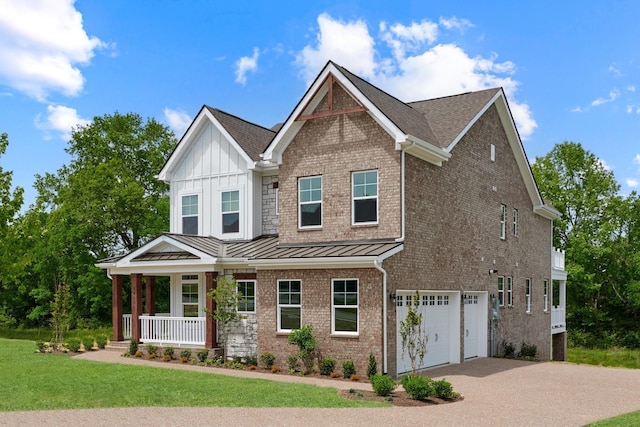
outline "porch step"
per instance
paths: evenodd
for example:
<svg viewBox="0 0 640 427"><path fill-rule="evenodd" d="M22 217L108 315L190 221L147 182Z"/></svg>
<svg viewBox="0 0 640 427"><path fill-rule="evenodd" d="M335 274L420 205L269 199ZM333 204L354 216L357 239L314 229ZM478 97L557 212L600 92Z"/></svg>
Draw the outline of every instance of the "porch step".
<svg viewBox="0 0 640 427"><path fill-rule="evenodd" d="M106 345L105 350L116 351L123 353L127 351L128 350L130 345L130 340L125 340L127 341L111 341Z"/></svg>

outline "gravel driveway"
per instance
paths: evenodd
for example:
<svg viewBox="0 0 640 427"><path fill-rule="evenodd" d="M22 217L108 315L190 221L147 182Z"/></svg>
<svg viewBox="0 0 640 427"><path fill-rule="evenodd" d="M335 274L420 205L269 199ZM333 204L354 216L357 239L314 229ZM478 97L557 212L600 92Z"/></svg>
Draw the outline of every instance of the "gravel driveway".
<svg viewBox="0 0 640 427"><path fill-rule="evenodd" d="M640 370L596 367L553 362L539 363L487 358L431 370L428 374L435 378L446 377L465 398L462 402L438 406L342 409L258 408L124 408L0 413L0 426L31 426L35 425L62 426L81 425L104 426L124 425L145 426L209 426L214 425L235 426L239 425L282 426L372 426L376 425L413 426L430 424L441 426L580 426L589 422L640 409ZM117 352L101 351L76 357L105 362L147 364L161 368L177 368L254 377L261 376L274 380L305 382L335 387L370 387L365 384L216 369L145 361L120 357Z"/></svg>

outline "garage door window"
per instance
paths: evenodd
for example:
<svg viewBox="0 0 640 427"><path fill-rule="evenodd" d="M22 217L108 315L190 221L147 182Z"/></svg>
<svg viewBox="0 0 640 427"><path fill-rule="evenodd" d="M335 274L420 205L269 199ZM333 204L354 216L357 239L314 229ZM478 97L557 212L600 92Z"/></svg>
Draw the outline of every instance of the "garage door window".
<svg viewBox="0 0 640 427"><path fill-rule="evenodd" d="M358 334L358 279L334 279L332 282L332 322L333 324L332 333L338 333Z"/></svg>

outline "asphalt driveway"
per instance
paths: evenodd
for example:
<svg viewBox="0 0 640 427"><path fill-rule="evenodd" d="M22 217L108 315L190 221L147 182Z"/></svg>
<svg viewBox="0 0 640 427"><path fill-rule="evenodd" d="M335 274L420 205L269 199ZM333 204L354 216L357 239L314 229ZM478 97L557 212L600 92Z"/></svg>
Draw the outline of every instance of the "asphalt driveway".
<svg viewBox="0 0 640 427"><path fill-rule="evenodd" d="M433 425L442 426L580 426L590 422L640 409L640 370L597 367L554 362L538 363L489 358L475 360L431 370L429 374L435 378L446 377L465 398L462 402L437 406L348 409L247 408L128 408L0 413L0 426L29 426L40 424L51 426L89 425L96 426L130 425L141 426L209 426L214 425L237 426L380 426L384 425L403 426ZM161 369L170 368L197 370L243 376L264 376L269 379L306 382L335 387L352 387L355 383L216 369L145 361L121 357L117 352L102 351L88 354L79 357L105 362L151 364ZM369 387L367 383L358 387Z"/></svg>

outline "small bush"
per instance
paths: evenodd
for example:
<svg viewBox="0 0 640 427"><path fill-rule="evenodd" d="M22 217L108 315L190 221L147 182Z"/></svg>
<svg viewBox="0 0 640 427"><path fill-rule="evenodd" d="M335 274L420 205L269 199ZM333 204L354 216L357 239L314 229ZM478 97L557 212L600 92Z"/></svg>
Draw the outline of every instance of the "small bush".
<svg viewBox="0 0 640 427"><path fill-rule="evenodd" d="M360 377L356 374L354 374L350 376L350 380L353 381L359 381L360 379Z"/></svg>
<svg viewBox="0 0 640 427"><path fill-rule="evenodd" d="M370 380L374 374L377 374L377 362L375 357L373 353L370 353L369 358L367 369L367 376Z"/></svg>
<svg viewBox="0 0 640 427"><path fill-rule="evenodd" d="M186 359L187 361L190 357L191 359L192 351L189 349L184 349L180 351L179 355L181 359Z"/></svg>
<svg viewBox="0 0 640 427"><path fill-rule="evenodd" d="M82 338L82 343L84 347L85 351L91 351L94 345L94 338L89 336L87 336Z"/></svg>
<svg viewBox="0 0 640 427"><path fill-rule="evenodd" d="M387 396L398 386L390 377L385 375L376 374L371 377L371 384L374 391L378 396Z"/></svg>
<svg viewBox="0 0 640 427"><path fill-rule="evenodd" d="M335 372L331 372L329 376L331 377L329 378L337 378L341 375L340 374L334 371Z"/></svg>
<svg viewBox="0 0 640 427"><path fill-rule="evenodd" d="M134 355L138 352L138 344L136 340L135 339L131 339L129 346L129 354Z"/></svg>
<svg viewBox="0 0 640 427"><path fill-rule="evenodd" d="M173 359L174 357L175 350L174 347L168 346L163 349L163 357L169 357L169 360Z"/></svg>
<svg viewBox="0 0 640 427"><path fill-rule="evenodd" d="M106 335L102 334L98 335L97 335L95 339L97 345L99 349L104 349L106 346L108 341L108 337Z"/></svg>
<svg viewBox="0 0 640 427"><path fill-rule="evenodd" d="M521 346L521 349L518 355L518 357L535 359L537 354L537 346L532 344L527 344L523 342Z"/></svg>
<svg viewBox="0 0 640 427"><path fill-rule="evenodd" d="M138 350L134 355L134 357L141 358L142 358L144 354L143 353L142 351Z"/></svg>
<svg viewBox="0 0 640 427"><path fill-rule="evenodd" d="M147 355L151 357L150 358L158 355L158 346L151 344L146 344L145 349L146 347Z"/></svg>
<svg viewBox="0 0 640 427"><path fill-rule="evenodd" d="M80 348L81 344L81 340L78 338L69 338L66 343L66 347L71 351L74 352L78 352Z"/></svg>
<svg viewBox="0 0 640 427"><path fill-rule="evenodd" d="M274 364L276 359L275 355L269 352L265 352L260 356L260 360L262 364L265 369L271 369Z"/></svg>
<svg viewBox="0 0 640 427"><path fill-rule="evenodd" d="M198 361L201 363L205 363L209 355L209 350L207 349L203 349L201 350L200 350L196 353Z"/></svg>
<svg viewBox="0 0 640 427"><path fill-rule="evenodd" d="M258 362L257 357L253 356L248 356L250 357L246 357L244 363L249 366L254 366L254 367L258 365Z"/></svg>
<svg viewBox="0 0 640 427"><path fill-rule="evenodd" d="M299 365L298 360L298 356L296 355L289 355L288 358L288 368L290 372L296 372L298 369Z"/></svg>
<svg viewBox="0 0 640 427"><path fill-rule="evenodd" d="M272 365L271 370L272 373L277 373L281 372L281 368L276 365Z"/></svg>
<svg viewBox="0 0 640 427"><path fill-rule="evenodd" d="M514 358L515 356L515 346L511 343L506 341L502 341L501 345L502 349L502 353L505 358Z"/></svg>
<svg viewBox="0 0 640 427"><path fill-rule="evenodd" d="M450 398L454 397L454 392L451 383L450 383L444 379L433 382L433 388L436 396L440 398Z"/></svg>
<svg viewBox="0 0 640 427"><path fill-rule="evenodd" d="M429 397L435 395L434 383L432 379L418 375L408 374L410 375L405 375L402 379L402 384L405 390L413 399L418 400L424 400Z"/></svg>
<svg viewBox="0 0 640 427"><path fill-rule="evenodd" d="M46 347L44 342L42 341L36 341L36 345L38 352L43 353L45 352Z"/></svg>
<svg viewBox="0 0 640 427"><path fill-rule="evenodd" d="M342 363L342 370L344 378L350 378L352 374L353 375L357 373L356 372L355 366L352 360L347 360Z"/></svg>
<svg viewBox="0 0 640 427"><path fill-rule="evenodd" d="M334 370L336 365L336 360L332 358L328 357L324 357L320 363L319 370L321 375L329 376Z"/></svg>

